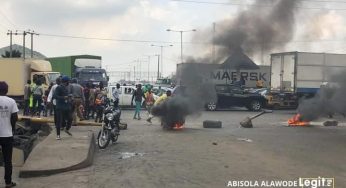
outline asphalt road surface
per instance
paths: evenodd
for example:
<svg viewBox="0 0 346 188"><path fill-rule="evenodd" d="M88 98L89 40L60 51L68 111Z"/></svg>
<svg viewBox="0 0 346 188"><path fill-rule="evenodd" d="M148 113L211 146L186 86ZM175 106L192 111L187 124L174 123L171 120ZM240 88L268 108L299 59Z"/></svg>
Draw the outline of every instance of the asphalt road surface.
<svg viewBox="0 0 346 188"><path fill-rule="evenodd" d="M252 121L255 128L249 129L240 128L239 123L242 119L257 113L239 110L229 111L203 112L187 119L185 129L180 131L162 131L158 120L154 120L152 124L146 123L144 114L141 121L131 119L134 111L123 111L122 119L128 123L128 130L122 131L117 143L103 150L97 150L90 182L90 187L124 187L128 188L135 187L180 187L227 187L229 181L270 181L274 180L293 181L299 178L316 178L320 177L335 178L335 187L346 187L346 146L346 127L286 127L281 124L294 115L294 111L276 111L271 114L266 114ZM223 122L223 129L204 129L201 124L205 120L219 120ZM346 120L340 117L342 121Z"/></svg>

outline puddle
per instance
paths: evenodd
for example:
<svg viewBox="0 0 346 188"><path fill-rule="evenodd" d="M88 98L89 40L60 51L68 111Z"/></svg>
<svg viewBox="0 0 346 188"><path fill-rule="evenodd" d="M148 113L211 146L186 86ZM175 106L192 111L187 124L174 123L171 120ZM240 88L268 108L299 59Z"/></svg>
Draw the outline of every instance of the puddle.
<svg viewBox="0 0 346 188"><path fill-rule="evenodd" d="M245 138L237 138L238 141L253 142L251 139Z"/></svg>
<svg viewBox="0 0 346 188"><path fill-rule="evenodd" d="M118 154L122 155L118 158L121 159L127 159L133 157L137 157L137 156L141 157L146 153L137 153L125 152L121 152Z"/></svg>

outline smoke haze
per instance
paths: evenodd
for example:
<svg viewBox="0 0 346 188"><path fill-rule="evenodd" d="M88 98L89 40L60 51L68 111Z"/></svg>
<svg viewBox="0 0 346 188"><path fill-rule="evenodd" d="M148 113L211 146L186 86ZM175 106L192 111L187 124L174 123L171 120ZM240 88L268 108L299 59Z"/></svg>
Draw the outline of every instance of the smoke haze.
<svg viewBox="0 0 346 188"><path fill-rule="evenodd" d="M277 1L257 0L250 9L240 12L236 18L222 21L216 23L217 30L214 39L211 39L213 44L216 45L216 63L227 57L234 51L241 49L248 55L257 55L271 50L275 48L282 48L285 44L293 39L295 32L295 7L299 4L300 0L281 0ZM195 40L203 41L206 38L210 38L210 32L203 32L202 30L201 34L196 34ZM210 54L203 59L212 59ZM264 6L262 5L270 5L270 7Z"/></svg>
<svg viewBox="0 0 346 188"><path fill-rule="evenodd" d="M250 9L242 12L233 20L227 20L217 23L219 31L212 42L217 46L217 61L229 56L234 50L244 50L245 53L252 53L270 50L276 46L284 44L274 43L277 41L288 42L293 38L294 32L294 8L297 4L299 0L283 0L275 1L273 7L266 7L260 12L258 7L264 4L262 2L273 2L271 1L258 0ZM215 101L217 96L213 84L204 79L206 74L211 70L205 70L208 72L196 71L193 67L184 66L177 78L184 87L184 91L160 104L153 107L152 114L158 116L172 127L177 122L181 122L189 115L199 113L204 107L206 103ZM200 58L188 58L186 63L211 63L213 58L210 56ZM199 37L210 38L208 35L199 34Z"/></svg>
<svg viewBox="0 0 346 188"><path fill-rule="evenodd" d="M325 86L321 87L321 88L315 97L308 99L303 99L300 103L298 109L298 113L300 113L303 120L307 121L311 121L321 116L327 116L332 115L336 113L344 115L346 114L346 96L345 98L346 90L346 77L344 76L346 72L343 72L332 77L330 82Z"/></svg>
<svg viewBox="0 0 346 188"><path fill-rule="evenodd" d="M205 72L201 71L196 71L193 66L186 66L181 72L181 74L176 76L180 78L180 86L174 90L172 97L165 101L153 107L152 112L153 115L160 117L163 122L167 123L167 126L172 126L178 122L184 122L186 116L195 114L199 114L204 108L206 103L211 102L216 100L216 92L213 85L205 79Z"/></svg>

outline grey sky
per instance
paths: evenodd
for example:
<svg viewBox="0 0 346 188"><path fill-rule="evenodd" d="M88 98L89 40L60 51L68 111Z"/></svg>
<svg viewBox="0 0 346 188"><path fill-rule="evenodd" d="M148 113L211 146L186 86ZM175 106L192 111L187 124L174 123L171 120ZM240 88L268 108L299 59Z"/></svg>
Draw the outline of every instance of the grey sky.
<svg viewBox="0 0 346 188"><path fill-rule="evenodd" d="M177 2L168 0L77 0L73 1L65 0L3 0L0 9L0 47L9 45L9 38L6 34L7 29L32 29L40 33L119 39L163 41L172 41L174 46L164 49L164 75L175 71L176 63L180 62L180 33L166 32L167 28L180 30L197 29L197 33L184 33L184 42L190 42L194 35L199 35L212 36L211 26L213 22L219 22L225 19L234 19L238 12L248 8L247 6L234 6ZM103 65L109 69L123 71L132 71L135 65L139 69L139 64L133 61L139 58L143 60L142 71L147 71L148 64L143 61L147 58L143 55L152 55L160 53L159 48L151 47L151 43L119 42L111 41L62 38L42 35L34 38L34 49L50 57L83 54L101 55L103 59ZM345 10L298 10L295 36L293 40L298 42L288 43L284 49L276 50L301 51L324 51L340 53L346 53L345 46L341 40L345 40ZM184 47L184 55L189 56L201 57L211 52L211 45L205 44L194 44L186 43ZM346 3L317 3L305 2L300 6L309 7L346 8ZM211 2L253 3L254 1L216 0ZM151 60L150 71L156 71L156 57L152 56ZM331 40L327 42L316 42L312 43L300 42L304 40ZM16 36L13 41L18 44L22 44L22 36ZM208 36L201 41L192 41L199 43L207 42ZM30 44L29 38L26 43Z"/></svg>

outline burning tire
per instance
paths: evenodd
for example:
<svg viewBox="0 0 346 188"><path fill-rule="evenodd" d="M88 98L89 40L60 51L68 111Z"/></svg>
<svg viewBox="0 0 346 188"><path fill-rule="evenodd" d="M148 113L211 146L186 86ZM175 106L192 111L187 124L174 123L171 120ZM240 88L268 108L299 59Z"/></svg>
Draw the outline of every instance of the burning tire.
<svg viewBox="0 0 346 188"><path fill-rule="evenodd" d="M260 111L262 108L262 103L261 102L257 100L254 100L250 102L248 109L252 111Z"/></svg>
<svg viewBox="0 0 346 188"><path fill-rule="evenodd" d="M217 107L217 106L216 102L209 102L206 106L207 110L210 111L215 111Z"/></svg>

